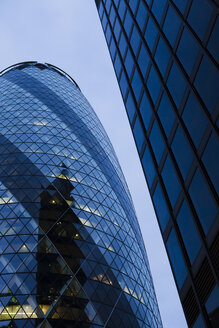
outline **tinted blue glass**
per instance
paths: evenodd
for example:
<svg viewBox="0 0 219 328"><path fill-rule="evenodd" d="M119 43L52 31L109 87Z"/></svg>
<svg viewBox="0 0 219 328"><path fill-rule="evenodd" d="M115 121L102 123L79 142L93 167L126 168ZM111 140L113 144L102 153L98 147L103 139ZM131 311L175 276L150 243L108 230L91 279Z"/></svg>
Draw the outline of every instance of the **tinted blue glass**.
<svg viewBox="0 0 219 328"><path fill-rule="evenodd" d="M135 106L131 93L129 92L126 103L126 107L129 118L131 123L132 123L133 118L135 113Z"/></svg>
<svg viewBox="0 0 219 328"><path fill-rule="evenodd" d="M126 69L127 72L129 77L131 77L132 69L133 71L134 61L132 55L129 49L128 49L125 61L125 65Z"/></svg>
<svg viewBox="0 0 219 328"><path fill-rule="evenodd" d="M160 184L158 183L153 196L153 200L156 211L160 225L162 231L164 231L169 220L169 214L167 206L165 201L163 197L163 193L161 190Z"/></svg>
<svg viewBox="0 0 219 328"><path fill-rule="evenodd" d="M218 194L219 194L219 142L218 137L214 134L216 133L212 133L204 152L203 157L202 155L202 160L210 177L213 184Z"/></svg>
<svg viewBox="0 0 219 328"><path fill-rule="evenodd" d="M214 64L205 56L202 61L195 80L195 86L197 89L200 95L207 107L210 113L211 112L212 112L216 104L218 97L218 96L219 74ZM208 86L210 87L205 87Z"/></svg>
<svg viewBox="0 0 219 328"><path fill-rule="evenodd" d="M115 59L114 68L115 66L115 71L118 78L120 75L121 68L122 66L121 62L118 52Z"/></svg>
<svg viewBox="0 0 219 328"><path fill-rule="evenodd" d="M131 29L133 21L133 20L129 11L127 10L125 19L124 23L124 27L128 37L129 37L129 36Z"/></svg>
<svg viewBox="0 0 219 328"><path fill-rule="evenodd" d="M180 25L180 20L175 10L170 6L167 13L164 24L163 30L167 38L172 46L174 45L178 32Z"/></svg>
<svg viewBox="0 0 219 328"><path fill-rule="evenodd" d="M123 70L121 77L119 85L120 84L121 91L124 98L125 98L126 93L128 88L128 85L126 77L124 72Z"/></svg>
<svg viewBox="0 0 219 328"><path fill-rule="evenodd" d="M102 18L102 23L103 29L104 31L107 24L107 18L105 12Z"/></svg>
<svg viewBox="0 0 219 328"><path fill-rule="evenodd" d="M153 162L149 151L148 147L146 147L142 160L142 163L147 180L149 187L151 187L153 181L155 176L155 170Z"/></svg>
<svg viewBox="0 0 219 328"><path fill-rule="evenodd" d="M167 97L166 93L163 93L160 104L158 110L158 115L160 119L165 132L167 137L168 137L171 131L173 124L175 120L175 114L174 112L171 104L168 97Z"/></svg>
<svg viewBox="0 0 219 328"><path fill-rule="evenodd" d="M109 24L107 27L106 34L106 38L108 45L110 42L110 41L112 34Z"/></svg>
<svg viewBox="0 0 219 328"><path fill-rule="evenodd" d="M166 244L168 253L170 258L170 260L176 281L179 288L179 290L182 286L184 282L187 275L187 272L184 260L174 231L172 230L169 236Z"/></svg>
<svg viewBox="0 0 219 328"><path fill-rule="evenodd" d="M110 47L110 53L113 61L116 51L116 47L114 39L112 37Z"/></svg>
<svg viewBox="0 0 219 328"><path fill-rule="evenodd" d="M140 105L140 111L144 124L146 131L148 127L151 119L152 113L152 109L148 99L145 93L144 92Z"/></svg>
<svg viewBox="0 0 219 328"><path fill-rule="evenodd" d="M168 49L162 37L161 36L156 50L155 56L155 60L159 68L159 69L163 76L164 76L170 58L170 54Z"/></svg>
<svg viewBox="0 0 219 328"><path fill-rule="evenodd" d="M148 67L148 66L150 59L148 54L144 45L142 43L140 51L138 58L138 63L143 76L144 78Z"/></svg>
<svg viewBox="0 0 219 328"><path fill-rule="evenodd" d="M151 51L152 51L157 35L157 28L155 24L151 18L151 16L148 21L145 33L145 38L148 45Z"/></svg>
<svg viewBox="0 0 219 328"><path fill-rule="evenodd" d="M219 289L218 285L216 285L208 298L205 304L205 307L208 313L209 314L210 314L217 309L218 309L219 305Z"/></svg>
<svg viewBox="0 0 219 328"><path fill-rule="evenodd" d="M169 89L175 103L177 107L179 107L182 97L185 91L186 85L186 83L184 79L175 62L174 63L171 69L170 74L167 81L167 85Z"/></svg>
<svg viewBox="0 0 219 328"><path fill-rule="evenodd" d="M111 9L109 18L110 18L111 25L113 26L114 24L115 19L116 15L114 7L112 5Z"/></svg>
<svg viewBox="0 0 219 328"><path fill-rule="evenodd" d="M132 9L133 13L135 13L137 7L138 1L139 0L130 0L129 3L130 8Z"/></svg>
<svg viewBox="0 0 219 328"><path fill-rule="evenodd" d="M163 14L166 3L166 0L154 0L152 8L152 11L155 16L155 17L160 24Z"/></svg>
<svg viewBox="0 0 219 328"><path fill-rule="evenodd" d="M213 9L208 0L201 0L203 1L197 0L193 0L191 8L189 13L188 20L188 21L191 25L201 40L202 40L205 34L205 32L208 26L211 14Z"/></svg>
<svg viewBox="0 0 219 328"><path fill-rule="evenodd" d="M190 146L184 135L180 126L178 126L177 130L174 137L171 148L172 148L175 157L183 177L185 179L187 175L193 159L193 154L191 150Z"/></svg>
<svg viewBox="0 0 219 328"><path fill-rule="evenodd" d="M198 148L199 145L204 132L207 124L207 121L204 113L195 97L191 92L190 94L186 104L182 117L186 126L195 145Z"/></svg>
<svg viewBox="0 0 219 328"><path fill-rule="evenodd" d="M159 129L156 122L154 122L150 135L149 139L156 159L158 164L159 164L160 161L163 154L164 148L164 142Z"/></svg>
<svg viewBox="0 0 219 328"><path fill-rule="evenodd" d="M122 57L124 57L125 52L127 47L127 42L123 33L122 33L120 38L119 47Z"/></svg>
<svg viewBox="0 0 219 328"><path fill-rule="evenodd" d="M208 49L212 54L218 63L219 63L219 48L218 44L219 26L219 19L218 16L215 25L211 34L210 39L208 43Z"/></svg>
<svg viewBox="0 0 219 328"><path fill-rule="evenodd" d="M135 70L132 81L131 86L132 84L133 91L137 101L137 103L141 92L142 86L142 82L141 80L138 72L136 68Z"/></svg>
<svg viewBox="0 0 219 328"><path fill-rule="evenodd" d="M161 86L161 83L155 70L153 66L152 65L150 72L147 82L147 86L152 99L155 105L157 98L159 94Z"/></svg>
<svg viewBox="0 0 219 328"><path fill-rule="evenodd" d="M118 18L116 18L116 22L114 28L114 34L116 38L117 42L118 40L120 35L121 29L121 28Z"/></svg>
<svg viewBox="0 0 219 328"><path fill-rule="evenodd" d="M181 188L176 175L173 165L170 159L169 155L168 155L162 171L162 176L169 198L169 199L172 206L173 208L175 204L180 192Z"/></svg>
<svg viewBox="0 0 219 328"><path fill-rule="evenodd" d="M192 328L205 328L205 325L201 316L201 314L200 314L197 319L195 323Z"/></svg>
<svg viewBox="0 0 219 328"><path fill-rule="evenodd" d="M142 0L141 1L138 9L136 18L139 26L141 29L142 31L145 25L147 14L147 10L145 5Z"/></svg>
<svg viewBox="0 0 219 328"><path fill-rule="evenodd" d="M189 189L189 193L193 202L195 208L201 224L205 233L207 234L214 219L217 213L217 209L215 204L210 193L201 173L199 169L197 169L197 170L191 184Z"/></svg>
<svg viewBox="0 0 219 328"><path fill-rule="evenodd" d="M140 42L140 36L138 31L136 27L134 25L134 29L133 27L130 43L131 41L131 45L133 48L133 52L134 50L135 56L137 54Z"/></svg>
<svg viewBox="0 0 219 328"><path fill-rule="evenodd" d="M198 54L199 48L199 47L197 43L187 28L185 28L181 37L181 38L177 51L177 56L178 56L188 75L190 75L193 67L195 63Z"/></svg>
<svg viewBox="0 0 219 328"><path fill-rule="evenodd" d="M144 142L144 138L145 139L141 124L139 119L137 116L135 123L133 131L136 143L139 153L140 153Z"/></svg>
<svg viewBox="0 0 219 328"><path fill-rule="evenodd" d="M118 11L121 18L121 20L123 20L125 12L126 6L125 2L123 1L125 0L121 0L120 3Z"/></svg>
<svg viewBox="0 0 219 328"><path fill-rule="evenodd" d="M194 222L191 214L187 205L185 201L184 201L182 206L177 217L177 223L179 227L181 235L191 263L193 263L201 247L201 241L199 236Z"/></svg>
<svg viewBox="0 0 219 328"><path fill-rule="evenodd" d="M173 1L181 12L184 13L186 6L188 1L186 0L173 0Z"/></svg>

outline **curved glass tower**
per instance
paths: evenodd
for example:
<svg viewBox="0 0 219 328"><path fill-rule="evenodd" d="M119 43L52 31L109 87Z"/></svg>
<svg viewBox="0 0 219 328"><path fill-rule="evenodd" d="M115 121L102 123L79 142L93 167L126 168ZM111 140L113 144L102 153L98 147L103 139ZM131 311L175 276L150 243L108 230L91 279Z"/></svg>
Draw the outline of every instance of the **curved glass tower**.
<svg viewBox="0 0 219 328"><path fill-rule="evenodd" d="M130 195L112 146L99 120L77 85L67 74L52 65L29 62L12 66L1 73L0 80L0 227L1 234L0 247L0 327L27 328L38 327L42 328L61 327L113 327L135 328L146 327L162 327L146 253Z"/></svg>

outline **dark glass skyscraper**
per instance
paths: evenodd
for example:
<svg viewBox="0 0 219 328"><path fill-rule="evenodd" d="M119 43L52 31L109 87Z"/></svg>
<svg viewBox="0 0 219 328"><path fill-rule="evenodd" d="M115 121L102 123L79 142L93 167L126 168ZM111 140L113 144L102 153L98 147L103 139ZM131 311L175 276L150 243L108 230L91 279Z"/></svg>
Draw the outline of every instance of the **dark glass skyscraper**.
<svg viewBox="0 0 219 328"><path fill-rule="evenodd" d="M141 328L145 327L162 328L159 312L145 249L130 195L112 146L98 118L76 84L66 73L51 65L29 62L15 65L0 73L0 233L0 327L21 328L59 328L96 328L100 327L113 328Z"/></svg>
<svg viewBox="0 0 219 328"><path fill-rule="evenodd" d="M219 104L218 97L219 76L218 71L219 52L218 39L219 31L218 0L96 0L98 11L133 133L140 158L150 192L185 314L189 327L219 327L219 300L218 277L219 241L218 232L219 228L218 211L219 170L218 113Z"/></svg>

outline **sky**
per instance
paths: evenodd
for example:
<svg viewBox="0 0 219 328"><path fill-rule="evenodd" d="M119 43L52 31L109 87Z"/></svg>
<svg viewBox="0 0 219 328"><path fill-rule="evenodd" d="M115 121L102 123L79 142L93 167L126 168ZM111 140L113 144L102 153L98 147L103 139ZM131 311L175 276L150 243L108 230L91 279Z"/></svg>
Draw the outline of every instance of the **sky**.
<svg viewBox="0 0 219 328"><path fill-rule="evenodd" d="M187 326L177 292L151 201L128 121L115 75L98 16L94 0L0 0L0 10L1 14L0 25L0 38L1 42L0 57L0 71L13 64L25 61L32 61L46 62L59 67L72 76L96 112L112 142L124 174L132 196L146 247L151 269L162 320L164 328L186 328Z"/></svg>

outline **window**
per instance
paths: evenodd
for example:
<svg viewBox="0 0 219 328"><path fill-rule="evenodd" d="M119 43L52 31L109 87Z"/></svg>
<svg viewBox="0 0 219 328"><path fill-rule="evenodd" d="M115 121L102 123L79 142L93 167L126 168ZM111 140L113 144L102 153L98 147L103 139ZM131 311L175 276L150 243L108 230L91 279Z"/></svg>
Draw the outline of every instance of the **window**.
<svg viewBox="0 0 219 328"><path fill-rule="evenodd" d="M146 147L142 160L142 164L143 166L144 172L146 176L149 187L150 188L154 179L155 175L155 170L153 162L148 147Z"/></svg>
<svg viewBox="0 0 219 328"><path fill-rule="evenodd" d="M112 34L109 24L108 24L106 32L106 38L108 45L109 45Z"/></svg>
<svg viewBox="0 0 219 328"><path fill-rule="evenodd" d="M160 104L158 110L158 115L160 119L165 132L168 138L175 120L175 115L171 104L166 94L167 93L163 93Z"/></svg>
<svg viewBox="0 0 219 328"><path fill-rule="evenodd" d="M139 119L137 116L135 123L133 131L137 147L137 148L139 152L140 153L142 149L142 147L144 143L144 135L143 130Z"/></svg>
<svg viewBox="0 0 219 328"><path fill-rule="evenodd" d="M131 29L133 22L130 12L127 10L125 19L124 23L124 27L128 37L129 37Z"/></svg>
<svg viewBox="0 0 219 328"><path fill-rule="evenodd" d="M110 47L110 53L113 61L116 51L116 47L114 39L112 37Z"/></svg>
<svg viewBox="0 0 219 328"><path fill-rule="evenodd" d="M155 56L155 60L157 64L162 75L164 76L167 68L168 63L170 58L170 54L168 49L162 37L161 36L156 50Z"/></svg>
<svg viewBox="0 0 219 328"><path fill-rule="evenodd" d="M174 46L175 41L179 30L180 24L180 20L175 10L170 6L168 9L168 10L164 24L164 25L163 29L166 36L172 46Z"/></svg>
<svg viewBox="0 0 219 328"><path fill-rule="evenodd" d="M148 21L145 34L145 38L148 45L151 51L153 50L153 48L157 35L157 28L155 24L151 18L151 16Z"/></svg>
<svg viewBox="0 0 219 328"><path fill-rule="evenodd" d="M124 59L125 52L127 47L127 43L123 32L121 35L121 36L119 44L119 48L122 56Z"/></svg>
<svg viewBox="0 0 219 328"><path fill-rule="evenodd" d="M116 15L114 7L112 5L111 9L110 16L109 16L112 27L114 24L115 19Z"/></svg>
<svg viewBox="0 0 219 328"><path fill-rule="evenodd" d="M219 299L219 289L218 285L216 285L208 298L205 304L205 306L206 310L210 317L210 320L212 320L212 323L215 322L215 324L217 323L217 319L219 307L218 301ZM212 326L216 328L216 326L217 325L215 325Z"/></svg>
<svg viewBox="0 0 219 328"><path fill-rule="evenodd" d="M192 152L189 144L185 137L184 132L183 134L182 129L179 125L178 127L174 137L171 148L172 148L175 157L183 177L185 179L187 175L193 159L193 154Z"/></svg>
<svg viewBox="0 0 219 328"><path fill-rule="evenodd" d="M177 224L178 224L181 235L191 263L192 265L201 247L201 242L194 222L191 214L187 205L185 201L184 201L180 209L179 213L177 217Z"/></svg>
<svg viewBox="0 0 219 328"><path fill-rule="evenodd" d="M143 119L144 125L147 131L151 118L152 114L152 111L151 106L147 97L145 93L144 92L140 105L140 111L142 119Z"/></svg>
<svg viewBox="0 0 219 328"><path fill-rule="evenodd" d="M125 4L124 0L121 0L120 3L118 10L119 16L120 14L121 21L123 21L124 16L126 8L126 4Z"/></svg>
<svg viewBox="0 0 219 328"><path fill-rule="evenodd" d="M187 271L183 257L179 246L178 243L174 230L171 230L171 232L166 243L167 249L172 267L177 284L180 290L184 282L187 275Z"/></svg>
<svg viewBox="0 0 219 328"><path fill-rule="evenodd" d="M132 55L129 49L128 49L125 61L125 64L126 70L130 79L132 71L133 70L134 62Z"/></svg>
<svg viewBox="0 0 219 328"><path fill-rule="evenodd" d="M142 74L144 78L148 67L148 66L150 59L146 50L145 46L142 43L141 48L138 59L138 64L142 73Z"/></svg>
<svg viewBox="0 0 219 328"><path fill-rule="evenodd" d="M194 65L198 54L199 48L197 43L187 28L185 28L181 37L179 45L177 51L177 56L178 56L188 75L190 75L192 71L192 69Z"/></svg>
<svg viewBox="0 0 219 328"><path fill-rule="evenodd" d="M130 42L132 47L135 54L136 56L137 54L140 42L140 38L138 30L137 29L135 25L134 28L133 28Z"/></svg>
<svg viewBox="0 0 219 328"><path fill-rule="evenodd" d="M142 0L141 1L137 12L137 16L136 16L138 24L142 31L143 31L143 29L145 25L147 15L147 11L146 7L143 2Z"/></svg>
<svg viewBox="0 0 219 328"><path fill-rule="evenodd" d="M202 61L195 80L195 86L203 100L210 113L213 111L216 104L217 103L218 95L219 75L217 70L213 63L205 56ZM205 87L208 86L210 87Z"/></svg>
<svg viewBox="0 0 219 328"><path fill-rule="evenodd" d="M114 65L116 74L118 79L119 75L120 77L120 73L122 65L119 57L119 54L117 53Z"/></svg>
<svg viewBox="0 0 219 328"><path fill-rule="evenodd" d="M173 165L169 156L170 155L168 155L162 171L162 176L169 199L172 206L174 209L174 206L179 195L181 188L174 169Z"/></svg>
<svg viewBox="0 0 219 328"><path fill-rule="evenodd" d="M188 20L192 27L195 31L201 40L203 39L210 20L210 17L213 9L210 4L208 0L201 0L203 1L197 0L193 0L193 2L189 13Z"/></svg>
<svg viewBox="0 0 219 328"><path fill-rule="evenodd" d="M120 83L119 82L123 98L125 98L126 93L128 88L128 84L126 79L124 71L123 71L121 76Z"/></svg>
<svg viewBox="0 0 219 328"><path fill-rule="evenodd" d="M208 43L208 49L212 54L217 62L219 63L219 49L218 44L219 26L219 19L218 16L215 25L211 34L210 39Z"/></svg>
<svg viewBox="0 0 219 328"><path fill-rule="evenodd" d="M217 193L219 193L219 154L218 149L219 151L219 142L218 137L214 134L216 133L212 133L204 152L203 157L202 155L202 160L208 173L215 188Z"/></svg>
<svg viewBox="0 0 219 328"><path fill-rule="evenodd" d="M158 166L162 157L165 145L164 146L164 141L163 141L161 133L158 127L156 122L154 122L150 135L149 140L150 138L150 141L155 157L158 164Z"/></svg>
<svg viewBox="0 0 219 328"><path fill-rule="evenodd" d="M173 1L178 8L182 13L183 14L186 8L187 2L189 1L185 0L173 0Z"/></svg>
<svg viewBox="0 0 219 328"><path fill-rule="evenodd" d="M138 0L131 0L130 2L129 0L129 5L131 9L133 12L134 13L135 13L138 2Z"/></svg>
<svg viewBox="0 0 219 328"><path fill-rule="evenodd" d="M169 220L169 214L168 210L163 194L161 190L160 184L158 183L155 190L153 197L153 200L156 211L162 232L163 230L163 233Z"/></svg>
<svg viewBox="0 0 219 328"><path fill-rule="evenodd" d="M132 97L131 92L129 92L126 103L126 107L128 116L131 123L132 123L132 121L134 117L135 112L136 108L135 110L135 105Z"/></svg>
<svg viewBox="0 0 219 328"><path fill-rule="evenodd" d="M179 108L182 97L185 91L186 85L185 81L175 62L174 62L169 75L167 82L168 89L169 89L177 108Z"/></svg>
<svg viewBox="0 0 219 328"><path fill-rule="evenodd" d="M116 21L114 29L114 34L117 41L119 40L120 32L121 32L121 28L118 18L116 18Z"/></svg>
<svg viewBox="0 0 219 328"><path fill-rule="evenodd" d="M199 169L197 169L189 189L189 193L192 200L201 224L205 233L206 234L207 234L214 219L217 213L217 209L215 204L210 193L201 173Z"/></svg>
<svg viewBox="0 0 219 328"><path fill-rule="evenodd" d="M156 104L157 98L159 94L161 86L161 83L155 70L153 66L152 65L150 72L147 82L147 86L152 99L154 104Z"/></svg>
<svg viewBox="0 0 219 328"><path fill-rule="evenodd" d="M204 114L203 110L193 94L191 92L190 94L186 104L182 117L185 124L196 147L197 149L199 145L205 130L207 123L207 119ZM198 125L198 130L197 128Z"/></svg>
<svg viewBox="0 0 219 328"><path fill-rule="evenodd" d="M159 24L160 23L162 18L164 9L166 4L166 0L154 0L152 8L152 11L155 16L155 17Z"/></svg>
<svg viewBox="0 0 219 328"><path fill-rule="evenodd" d="M135 70L132 81L131 86L132 84L133 91L137 101L138 102L142 87L142 82L138 72L136 68Z"/></svg>

